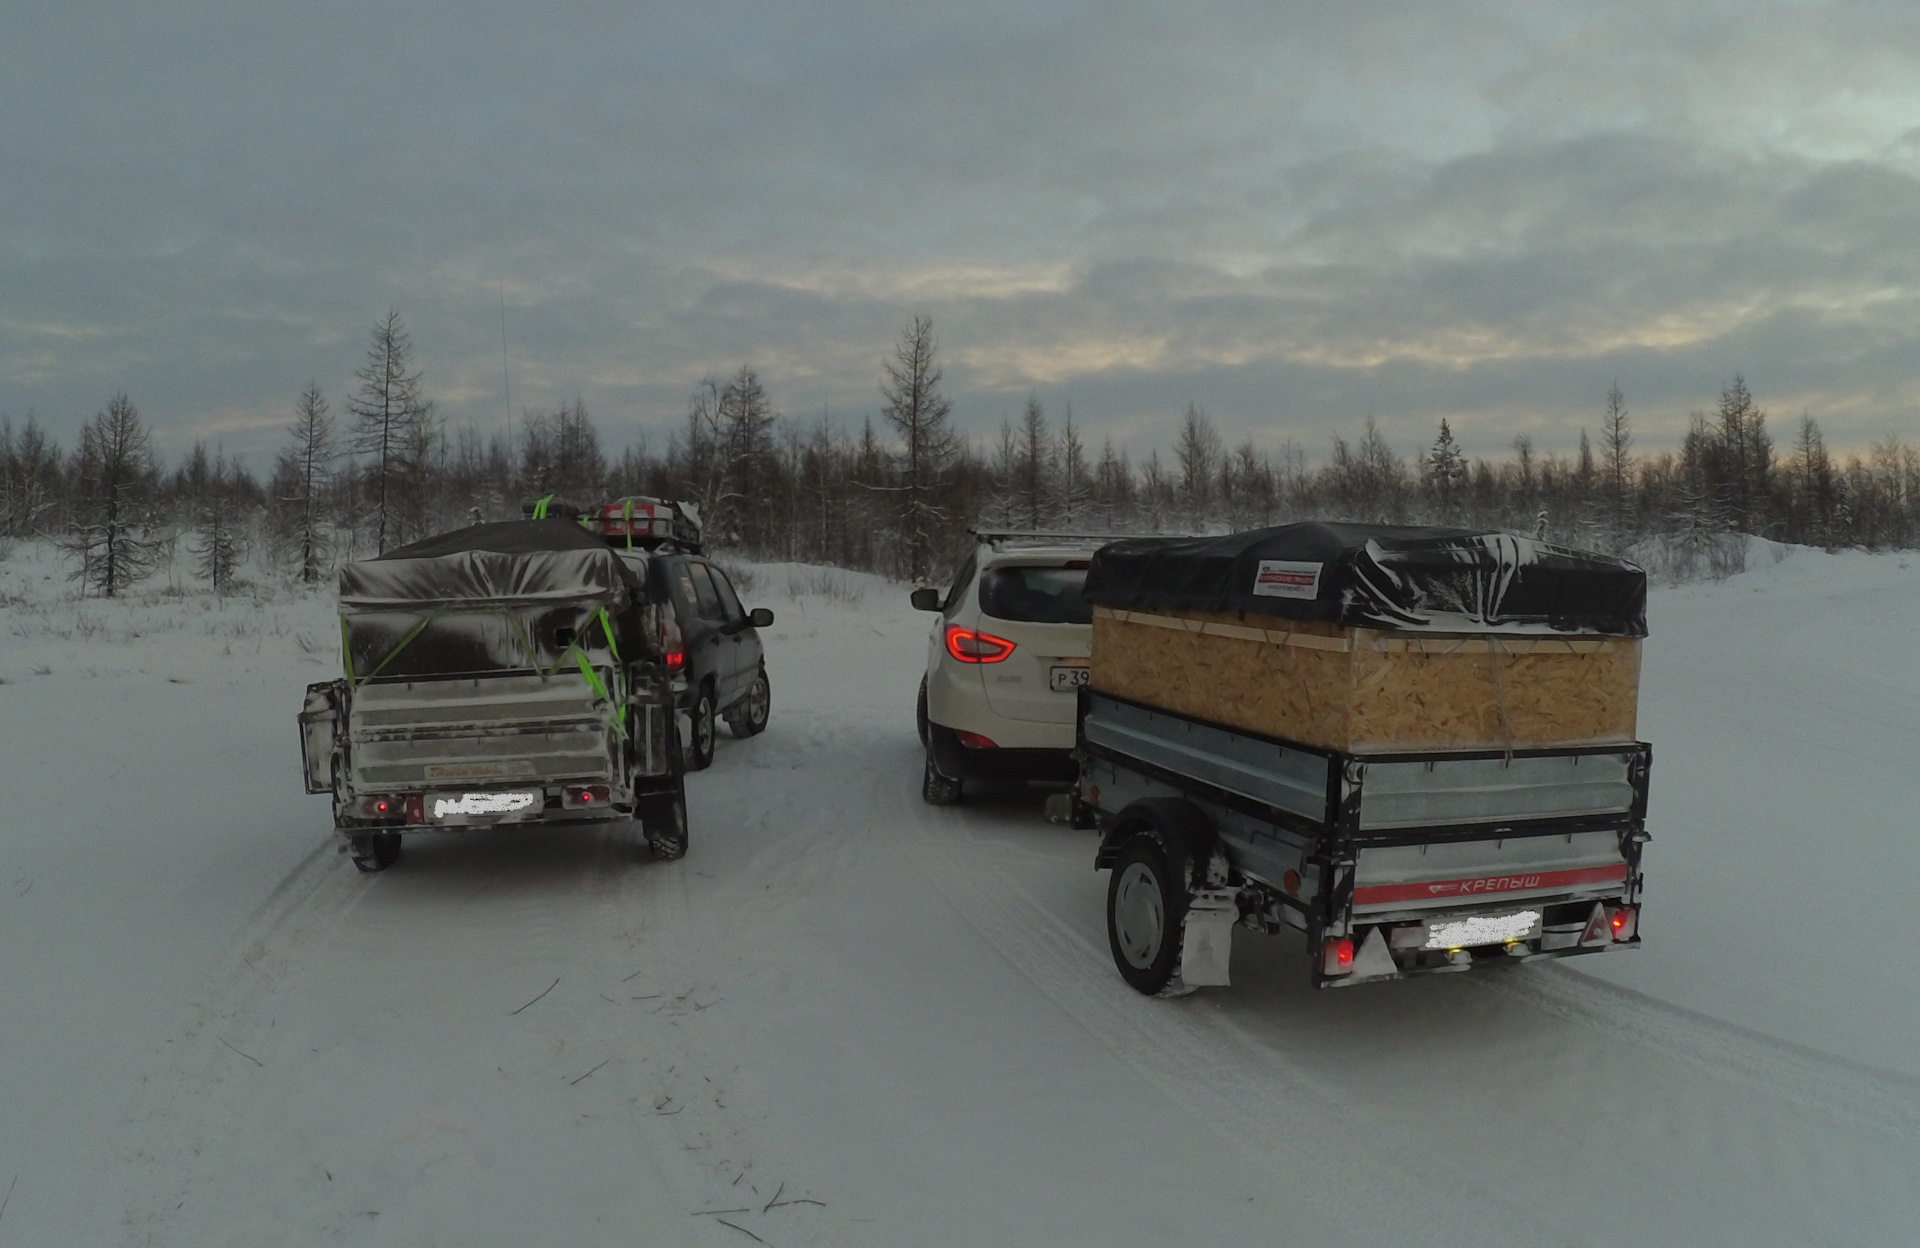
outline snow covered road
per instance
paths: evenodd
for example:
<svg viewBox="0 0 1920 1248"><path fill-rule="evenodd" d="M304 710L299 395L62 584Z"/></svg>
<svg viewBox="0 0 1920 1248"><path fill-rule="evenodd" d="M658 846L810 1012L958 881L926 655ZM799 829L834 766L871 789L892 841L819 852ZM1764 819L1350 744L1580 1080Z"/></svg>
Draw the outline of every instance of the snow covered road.
<svg viewBox="0 0 1920 1248"><path fill-rule="evenodd" d="M1306 989L1297 940L1236 936L1233 988L1160 1003L1126 990L1109 963L1091 835L1043 823L1037 797L1008 793L942 811L921 805L911 708L926 623L884 582L762 567L747 598L779 613L767 640L775 709L765 737L722 743L714 769L690 778L692 852L664 865L611 833L489 834L413 842L395 870L365 879L333 852L324 800L300 794L292 719L304 683L331 675L326 601L75 608L16 561L0 567L0 787L0 1125L0 1248L18 1244L236 1244L1053 1245L1224 1242L1368 1244L1913 1244L1920 1218L1920 968L1900 938L1917 906L1920 577L1897 560L1800 554L1727 583L1655 594L1642 729L1656 748L1645 950L1612 958L1320 993Z"/></svg>

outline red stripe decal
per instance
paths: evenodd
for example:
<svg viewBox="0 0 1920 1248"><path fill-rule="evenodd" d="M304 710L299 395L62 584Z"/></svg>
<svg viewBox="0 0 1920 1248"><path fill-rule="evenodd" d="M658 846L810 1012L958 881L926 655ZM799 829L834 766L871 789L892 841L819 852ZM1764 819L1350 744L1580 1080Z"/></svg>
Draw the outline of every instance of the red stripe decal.
<svg viewBox="0 0 1920 1248"><path fill-rule="evenodd" d="M1353 904L1357 906L1496 895L1506 893L1570 888L1625 881L1628 867L1623 863L1604 867L1536 873L1521 873L1451 880L1359 887L1354 890Z"/></svg>

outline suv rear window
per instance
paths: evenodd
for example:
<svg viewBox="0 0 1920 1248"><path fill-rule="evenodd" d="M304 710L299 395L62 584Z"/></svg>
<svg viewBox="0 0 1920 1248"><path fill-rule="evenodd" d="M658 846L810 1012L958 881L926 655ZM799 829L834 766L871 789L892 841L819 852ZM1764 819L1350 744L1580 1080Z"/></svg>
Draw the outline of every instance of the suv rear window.
<svg viewBox="0 0 1920 1248"><path fill-rule="evenodd" d="M981 578L980 601L982 613L995 618L1016 622L1091 624L1092 608L1081 595L1087 569L1038 566L1004 566L988 570Z"/></svg>

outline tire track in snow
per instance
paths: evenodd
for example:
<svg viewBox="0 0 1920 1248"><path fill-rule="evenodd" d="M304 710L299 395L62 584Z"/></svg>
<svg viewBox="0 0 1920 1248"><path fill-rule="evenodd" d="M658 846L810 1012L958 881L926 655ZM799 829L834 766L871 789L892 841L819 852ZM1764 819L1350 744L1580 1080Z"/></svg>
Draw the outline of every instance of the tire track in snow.
<svg viewBox="0 0 1920 1248"><path fill-rule="evenodd" d="M1499 1242L1567 1245L1594 1242L1569 1236L1513 1205L1510 1196L1451 1166L1416 1174L1381 1164L1362 1144L1351 1109L1271 1049L1237 1030L1224 1033L1188 1001L1159 1003L1142 998L1111 973L1109 955L1038 902L1017 880L1001 870L967 859L941 824L911 798L901 821L919 829L939 863L928 879L984 941L1130 1070L1231 1144L1284 1158L1288 1185L1331 1198L1359 1242L1482 1245Z"/></svg>
<svg viewBox="0 0 1920 1248"><path fill-rule="evenodd" d="M138 1190L124 1193L123 1230L143 1233L148 1242L164 1231L169 1215L184 1205L207 1171L233 1109L263 1067L255 1040L261 1004L279 989L293 956L309 938L336 925L365 898L364 883L333 870L335 838L330 832L268 892L238 925L178 1034L160 1049L127 1116L133 1141L126 1153Z"/></svg>
<svg viewBox="0 0 1920 1248"><path fill-rule="evenodd" d="M1564 966L1514 966L1493 974L1466 977L1481 988L1521 1002L1550 1015L1603 1029L1673 1056L1714 1075L1766 1093L1799 1108L1817 1110L1910 1137L1920 1137L1920 1080L1770 1037Z"/></svg>

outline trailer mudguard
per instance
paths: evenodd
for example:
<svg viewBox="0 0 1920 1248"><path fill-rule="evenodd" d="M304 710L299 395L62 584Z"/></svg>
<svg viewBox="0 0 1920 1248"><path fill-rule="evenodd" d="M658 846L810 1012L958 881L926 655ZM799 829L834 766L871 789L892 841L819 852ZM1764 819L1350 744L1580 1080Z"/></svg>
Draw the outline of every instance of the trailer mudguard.
<svg viewBox="0 0 1920 1248"><path fill-rule="evenodd" d="M1190 888L1197 891L1210 887L1209 879L1218 844L1210 819L1189 801L1173 797L1144 798L1125 806L1105 831L1096 858L1096 869L1110 869L1128 838L1145 831L1159 840L1171 866L1178 864Z"/></svg>

